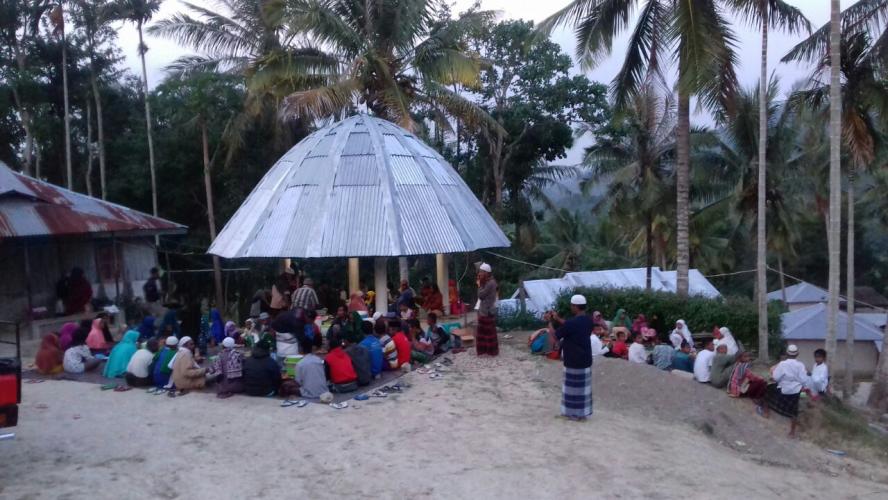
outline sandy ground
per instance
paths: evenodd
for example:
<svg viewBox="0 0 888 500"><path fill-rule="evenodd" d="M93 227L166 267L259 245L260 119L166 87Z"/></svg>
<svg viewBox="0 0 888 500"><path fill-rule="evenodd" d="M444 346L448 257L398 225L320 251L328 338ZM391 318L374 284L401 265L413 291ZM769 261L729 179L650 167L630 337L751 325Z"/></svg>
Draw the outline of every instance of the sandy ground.
<svg viewBox="0 0 888 500"><path fill-rule="evenodd" d="M505 344L498 359L479 359L468 353L452 356L455 363L443 380L432 380L415 372L402 378L413 386L400 396L351 403L359 408L336 410L315 403L304 408L280 408L277 400L236 397L222 401L202 392L172 399L135 390L122 393L100 391L95 385L66 381L26 384L16 440L0 442L0 498L235 498L285 496L292 498L678 498L888 498L888 474L881 468L848 458L835 457L807 443L785 439L786 421L766 421L754 415L750 402L731 400L718 391L645 367L607 359L595 365L595 416L583 425L558 419L561 365L525 354L520 337Z"/></svg>

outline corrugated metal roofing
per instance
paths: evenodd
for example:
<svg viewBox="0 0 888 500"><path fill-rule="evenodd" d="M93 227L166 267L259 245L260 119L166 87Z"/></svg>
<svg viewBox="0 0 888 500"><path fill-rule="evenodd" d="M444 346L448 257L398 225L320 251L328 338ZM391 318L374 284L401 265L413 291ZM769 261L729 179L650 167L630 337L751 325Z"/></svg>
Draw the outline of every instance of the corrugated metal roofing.
<svg viewBox="0 0 888 500"><path fill-rule="evenodd" d="M357 115L317 131L292 148L270 169L211 245L209 253L228 258L261 257L350 257L414 255L461 252L510 245L509 241L475 196L444 158L409 132L389 122L366 115Z"/></svg>
<svg viewBox="0 0 888 500"><path fill-rule="evenodd" d="M801 282L785 288L785 290L788 304L812 303L825 303L828 301L829 291L806 282ZM768 300L772 300L783 301L783 292L779 289L767 294Z"/></svg>
<svg viewBox="0 0 888 500"><path fill-rule="evenodd" d="M819 303L814 305L782 314L782 330L785 340L825 340L827 327L827 319L828 313L826 304ZM855 327L855 341L873 341L877 348L881 353L883 342L883 333L867 319L855 315L854 321ZM840 309L836 327L836 335L838 340L845 340L847 336L848 315Z"/></svg>
<svg viewBox="0 0 888 500"><path fill-rule="evenodd" d="M564 291L579 287L604 288L615 288L619 289L634 288L644 289L646 285L646 268L629 268L625 269L578 272L568 273L562 278L539 280L529 280L524 282L524 287L527 294L527 310L536 313L541 313L552 307L558 296ZM689 271L689 294L715 298L721 296L718 291L696 268ZM663 271L653 266L651 285L654 291L676 292L675 271ZM518 291L511 297L515 300L518 296Z"/></svg>
<svg viewBox="0 0 888 500"><path fill-rule="evenodd" d="M185 226L145 214L138 211L71 191L15 172L0 161L0 239L7 238L46 236L65 236L100 233L131 234L163 234L182 233L188 230Z"/></svg>

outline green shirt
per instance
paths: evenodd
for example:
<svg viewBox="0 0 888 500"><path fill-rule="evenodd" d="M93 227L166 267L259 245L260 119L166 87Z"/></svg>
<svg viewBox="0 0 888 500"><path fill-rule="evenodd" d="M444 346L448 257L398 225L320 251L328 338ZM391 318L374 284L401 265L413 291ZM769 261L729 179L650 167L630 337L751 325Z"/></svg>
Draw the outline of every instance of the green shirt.
<svg viewBox="0 0 888 500"><path fill-rule="evenodd" d="M710 385L717 388L723 388L727 387L733 368L736 356L737 355L716 354L712 362Z"/></svg>

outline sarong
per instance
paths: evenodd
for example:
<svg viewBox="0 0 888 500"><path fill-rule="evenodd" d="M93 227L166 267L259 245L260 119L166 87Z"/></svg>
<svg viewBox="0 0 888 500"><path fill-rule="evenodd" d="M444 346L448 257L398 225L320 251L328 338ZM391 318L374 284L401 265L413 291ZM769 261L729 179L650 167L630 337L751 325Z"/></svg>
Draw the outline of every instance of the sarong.
<svg viewBox="0 0 888 500"><path fill-rule="evenodd" d="M593 413L592 386L592 367L580 369L564 367L564 379L561 412L563 416L577 418L584 418L589 416Z"/></svg>
<svg viewBox="0 0 888 500"><path fill-rule="evenodd" d="M498 342L495 317L478 315L478 326L475 339L477 356L483 355L498 356Z"/></svg>
<svg viewBox="0 0 888 500"><path fill-rule="evenodd" d="M777 413L788 418L794 419L798 417L798 410L800 393L787 395L782 393L776 384L770 384L767 388L766 401L769 407Z"/></svg>

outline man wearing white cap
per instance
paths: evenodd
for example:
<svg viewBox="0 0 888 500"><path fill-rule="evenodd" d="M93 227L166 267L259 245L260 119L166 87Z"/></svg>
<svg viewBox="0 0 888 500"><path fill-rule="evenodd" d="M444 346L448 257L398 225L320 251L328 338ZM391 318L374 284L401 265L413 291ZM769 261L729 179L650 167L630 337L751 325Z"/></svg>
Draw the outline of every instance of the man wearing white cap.
<svg viewBox="0 0 888 500"><path fill-rule="evenodd" d="M585 297L581 295L573 295L570 300L573 317L565 322L556 314L549 315L549 330L560 342L564 367L564 379L561 409L562 416L577 421L583 421L592 414L592 350L590 338L592 334L593 324L591 317L585 313L587 302ZM561 323L560 327L555 330L555 323Z"/></svg>
<svg viewBox="0 0 888 500"><path fill-rule="evenodd" d="M802 389L811 383L805 365L797 360L799 352L797 345L790 344L786 350L787 358L775 367L772 376L777 383L777 387L769 386L767 397L769 407L778 413L791 419L790 437L795 437L797 425L799 397Z"/></svg>
<svg viewBox="0 0 888 500"><path fill-rule="evenodd" d="M475 341L477 355L483 355L498 356L498 342L496 326L497 283L492 276L492 268L488 263L483 263L479 266L477 282L478 286L478 327Z"/></svg>

